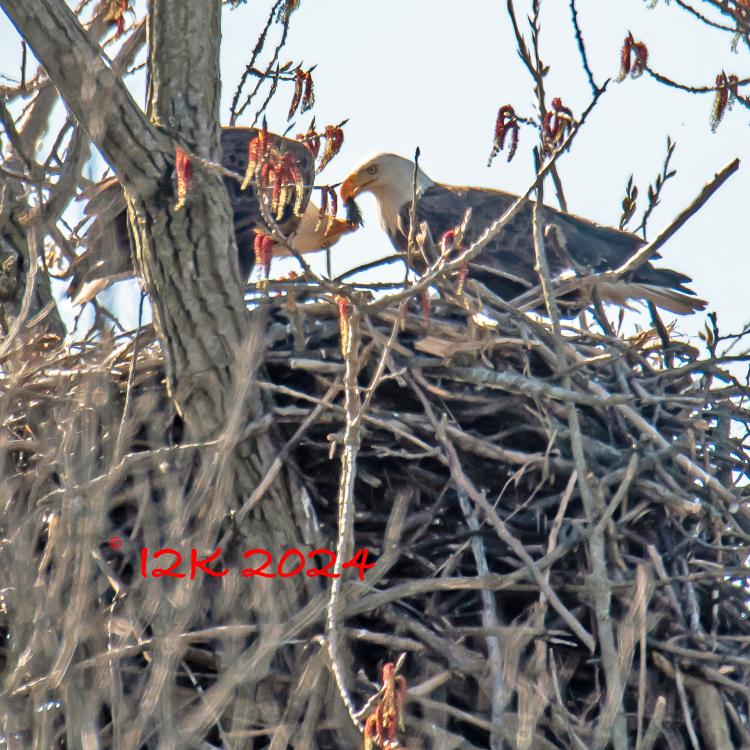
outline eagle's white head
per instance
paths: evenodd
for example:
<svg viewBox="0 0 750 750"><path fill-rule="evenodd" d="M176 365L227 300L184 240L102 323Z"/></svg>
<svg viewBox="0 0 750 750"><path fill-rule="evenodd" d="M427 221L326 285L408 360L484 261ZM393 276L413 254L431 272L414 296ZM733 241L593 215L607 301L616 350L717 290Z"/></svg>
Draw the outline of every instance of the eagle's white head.
<svg viewBox="0 0 750 750"><path fill-rule="evenodd" d="M347 201L364 192L371 192L377 200L381 224L391 237L397 228L399 212L405 204L411 202L413 193L415 164L411 160L394 154L380 153L368 159L353 171L342 183L340 191L343 200ZM425 189L436 183L417 167L416 183L418 196Z"/></svg>

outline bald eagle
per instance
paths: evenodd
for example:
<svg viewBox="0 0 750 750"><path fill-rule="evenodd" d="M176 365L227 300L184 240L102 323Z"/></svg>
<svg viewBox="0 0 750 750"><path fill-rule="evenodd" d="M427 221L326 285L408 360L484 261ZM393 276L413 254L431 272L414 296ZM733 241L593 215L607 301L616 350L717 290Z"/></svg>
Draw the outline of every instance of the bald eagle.
<svg viewBox="0 0 750 750"><path fill-rule="evenodd" d="M84 236L86 250L77 257L69 271L72 278L67 294L75 304L85 304L113 283L135 275L128 232L126 202L121 185L114 176L99 183L89 192L85 215L93 219ZM291 204L285 208L278 226L299 253L313 252L333 246L342 235L355 229L353 224L337 219L319 221L319 208L309 200L315 173L314 158L301 142L269 133L271 147L282 153L291 152L301 171L306 188L303 201L304 210L300 218L295 217ZM257 188L252 181L243 192L237 179L225 177L224 182L230 197L240 272L243 281L247 279L255 263L253 248L256 231L266 231L258 200ZM221 133L222 166L242 176L247 168L249 143L259 134L256 128L226 128ZM289 248L274 242L273 257L291 255Z"/></svg>
<svg viewBox="0 0 750 750"><path fill-rule="evenodd" d="M346 178L340 189L343 200L348 202L363 192L371 192L376 199L381 223L398 252L407 254L411 208L416 177L416 226L427 225L432 240L436 242L461 225L468 208L472 209L463 244L467 248L495 220L502 216L518 198L513 195L493 189L451 186L435 182L410 160L394 154L381 153L363 163ZM557 229L548 233L547 253L551 271L555 276L567 271L600 272L617 268L646 243L634 234L600 226L588 220L544 206L542 220L544 226ZM528 200L516 215L470 264L469 274L503 299L511 300L538 284L532 235L532 202ZM642 299L678 314L687 314L704 308L706 304L685 285L692 280L687 276L671 269L657 268L647 261L622 281L597 284L597 288L602 300L623 304L629 299ZM573 301L564 297L558 301L566 305L565 314L573 315L588 303L577 296ZM408 260L420 272L425 271L422 257Z"/></svg>

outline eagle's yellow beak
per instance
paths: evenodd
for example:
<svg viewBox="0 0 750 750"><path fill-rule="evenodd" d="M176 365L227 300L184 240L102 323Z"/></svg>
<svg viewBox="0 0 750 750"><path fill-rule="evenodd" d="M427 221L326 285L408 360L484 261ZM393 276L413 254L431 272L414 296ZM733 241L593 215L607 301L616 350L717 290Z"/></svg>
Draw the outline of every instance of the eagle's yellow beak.
<svg viewBox="0 0 750 750"><path fill-rule="evenodd" d="M346 178L342 184L340 190L340 194L344 202L354 198L375 182L375 178L367 179L363 179L359 171Z"/></svg>
<svg viewBox="0 0 750 750"><path fill-rule="evenodd" d="M345 179L340 188L340 194L343 201L346 202L354 198L361 188L357 181L357 173L351 175Z"/></svg>

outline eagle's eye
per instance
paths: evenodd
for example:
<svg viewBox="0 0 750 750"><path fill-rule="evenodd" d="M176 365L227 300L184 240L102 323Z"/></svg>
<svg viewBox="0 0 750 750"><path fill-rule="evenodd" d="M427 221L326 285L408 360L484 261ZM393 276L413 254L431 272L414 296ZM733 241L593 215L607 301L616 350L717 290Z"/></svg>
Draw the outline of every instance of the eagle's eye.
<svg viewBox="0 0 750 750"><path fill-rule="evenodd" d="M376 174L377 170L377 166L376 165L372 165L367 168L367 173L371 175L372 175Z"/></svg>

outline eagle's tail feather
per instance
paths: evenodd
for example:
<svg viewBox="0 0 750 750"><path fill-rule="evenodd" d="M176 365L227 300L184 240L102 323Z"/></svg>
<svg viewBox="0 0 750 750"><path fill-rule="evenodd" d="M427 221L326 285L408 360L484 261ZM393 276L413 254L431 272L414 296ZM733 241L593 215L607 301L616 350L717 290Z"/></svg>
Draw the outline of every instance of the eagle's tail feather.
<svg viewBox="0 0 750 750"><path fill-rule="evenodd" d="M642 299L648 301L661 308L677 314L689 314L703 309L708 305L706 301L690 294L666 287L645 283L629 282L617 282L615 283L603 283L598 285L599 294L605 301L627 306L627 299Z"/></svg>

